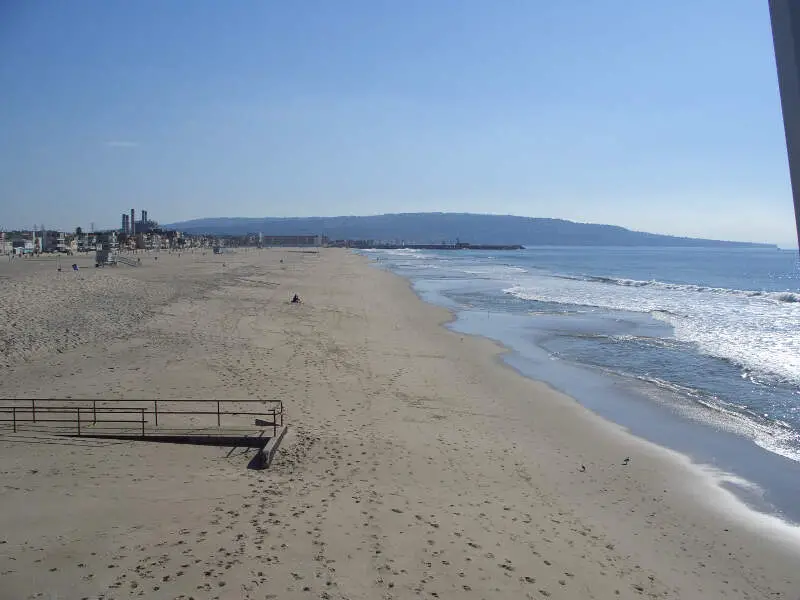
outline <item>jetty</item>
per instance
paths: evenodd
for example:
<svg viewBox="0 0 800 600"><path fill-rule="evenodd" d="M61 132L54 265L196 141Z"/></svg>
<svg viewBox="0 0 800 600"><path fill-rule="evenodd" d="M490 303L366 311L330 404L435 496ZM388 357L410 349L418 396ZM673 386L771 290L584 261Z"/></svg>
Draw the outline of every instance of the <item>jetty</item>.
<svg viewBox="0 0 800 600"><path fill-rule="evenodd" d="M453 244L377 244L372 247L375 249L409 249L432 250L469 250L508 251L523 250L524 246L515 244L507 245L473 244L467 243L457 243Z"/></svg>

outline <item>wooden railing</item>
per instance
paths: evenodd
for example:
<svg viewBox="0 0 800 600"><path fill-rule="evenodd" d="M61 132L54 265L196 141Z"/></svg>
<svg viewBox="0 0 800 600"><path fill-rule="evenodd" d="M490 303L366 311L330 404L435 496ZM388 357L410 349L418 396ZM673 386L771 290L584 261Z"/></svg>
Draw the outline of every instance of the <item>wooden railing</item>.
<svg viewBox="0 0 800 600"><path fill-rule="evenodd" d="M273 435L277 435L278 428L283 426L283 406L281 401L247 400L216 400L206 401L184 400L161 400L143 401L144 406L127 406L109 405L110 401L70 401L46 399L32 399L23 403L0 407L0 423L11 423L14 433L26 423L62 423L71 430L70 424L74 425L75 434L79 436L84 435L86 426L101 424L117 426L134 426L141 431L142 436L146 435L146 425L152 422L154 427L159 427L159 417L166 415L206 416L216 416L216 427L222 427L222 416L245 416L262 417L255 420L256 427L272 427ZM223 404L246 404L266 404L262 410L255 411L233 410L223 410ZM165 406L180 403L191 403L195 405L212 405L209 409L194 408L186 410L178 410ZM134 415L134 418L119 418L127 416Z"/></svg>

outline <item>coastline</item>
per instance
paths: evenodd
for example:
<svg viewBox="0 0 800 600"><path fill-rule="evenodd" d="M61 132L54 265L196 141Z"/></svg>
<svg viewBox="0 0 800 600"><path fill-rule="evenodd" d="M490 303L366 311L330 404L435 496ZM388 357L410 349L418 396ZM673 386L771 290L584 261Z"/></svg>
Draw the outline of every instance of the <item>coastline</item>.
<svg viewBox="0 0 800 600"><path fill-rule="evenodd" d="M85 338L90 346L37 356L10 368L0 394L26 396L47 390L54 395L135 397L147 393L170 397L281 397L285 402L290 430L270 472L245 471L245 458L225 458L225 452L132 443L118 450L101 447L63 450L2 435L0 467L8 483L2 493L0 571L13 598L59 590L67 597L139 590L156 599L213 592L220 597L358 598L609 597L788 597L800 584L796 570L800 553L791 539L775 540L772 522L741 519L735 506L721 511L708 505L728 498L679 456L633 436L545 384L520 375L502 360L506 351L498 342L450 331L451 311L422 301L407 280L346 251L326 250L317 255L285 255L279 251L226 256L224 273L219 258L163 259L137 273L122 271L107 275L172 286L131 331L115 339ZM290 307L289 292L298 292L305 303Z"/></svg>
<svg viewBox="0 0 800 600"><path fill-rule="evenodd" d="M603 362L572 360L552 350L553 341L563 335L608 336L621 321L620 331L633 336L648 336L642 339L672 339L672 329L636 313L619 310L609 315L594 316L593 312L562 313L536 312L531 315L514 307L506 308L497 291L504 283L466 279L460 273L481 273L482 265L453 267L453 278L449 261L420 273L402 260L398 263L380 263L385 268L409 280L417 296L430 304L447 307L454 316L448 327L455 331L491 339L507 349L502 361L525 376L546 383L550 388L565 394L597 415L619 425L635 436L689 458L691 462L709 472L751 510L777 517L794 527L800 524L800 506L796 502L800 489L800 464L792 454L785 454L771 431L745 419L719 419L715 413L666 382L617 369L600 366ZM430 269L445 269L446 275L437 270L428 275Z"/></svg>
<svg viewBox="0 0 800 600"><path fill-rule="evenodd" d="M469 326L470 317L480 317L477 311L462 310L438 290L422 289L414 280L393 272L377 263L381 270L401 278L421 301L447 311L450 317L440 325L457 334L483 338L497 347L496 362L502 367L544 386L553 393L562 396L564 401L574 403L602 421L604 425L618 428L621 435L631 437L643 444L663 453L667 460L674 461L704 481L702 485L711 488L699 497L708 509L718 514L728 512L735 515L747 527L770 530L772 534L782 537L791 548L800 548L800 524L790 518L797 519L797 514L786 515L776 514L774 507L765 505L760 497L763 491L753 482L734 473L693 459L689 452L664 441L660 443L651 437L637 432L616 415L600 409L602 402L592 407L574 396L567 390L561 389L545 375L553 363L533 370L522 351L501 337L497 337L491 329ZM573 376L588 378L607 379L609 375L597 375L578 365L570 365ZM654 419L663 419L665 413L653 405L645 408ZM762 449L748 448L753 452L764 453L775 461L788 460ZM738 439L734 443L744 447L749 443ZM604 385L609 388L615 387L614 382L604 381ZM494 313L495 320L504 318L502 314ZM546 354L545 350L536 347L540 354ZM599 385L593 384L593 388L599 391ZM632 418L631 423L642 422ZM708 435L709 431L699 432ZM505 318L516 319L509 315Z"/></svg>
<svg viewBox="0 0 800 600"><path fill-rule="evenodd" d="M502 362L522 375L544 383L553 390L566 395L602 418L616 424L636 437L685 457L695 468L712 473L715 481L729 489L739 501L756 513L773 516L785 522L791 532L800 527L800 507L796 504L800 467L797 462L768 450L734 433L709 424L681 405L671 406L664 397L652 398L647 383L635 382L618 374L594 370L586 366L552 358L546 351L522 335L517 335L509 329L516 326L523 332L519 317L505 315L511 324L500 328L495 324L505 317L495 313L491 326L486 326L483 315L474 311L463 311L447 326L458 332L485 337L503 346L507 350L501 357Z"/></svg>
<svg viewBox="0 0 800 600"><path fill-rule="evenodd" d="M555 393L562 395L590 411L594 415L611 425L618 427L622 435L631 436L645 445L650 445L663 452L666 458L677 462L695 475L706 479L706 485L713 488L714 497L703 495L702 500L711 511L735 513L744 523L756 523L769 528L776 534L787 538L792 546L800 546L800 524L777 512L773 505L765 505L761 496L763 492L752 480L743 478L732 472L696 460L687 452L680 449L680 444L660 443L624 423L596 407L590 407L567 391L559 388L546 378L541 378L525 364L526 358L511 346L488 334L460 329L463 325L457 315L452 322L446 325L455 332L482 337L491 340L501 347L502 351L497 358L499 364L512 369L515 373L543 384ZM647 406L645 414L655 419L663 418L664 414L657 406ZM793 465L793 462L759 448L753 448L753 452L760 452ZM591 376L586 370L574 365L574 371L586 376ZM742 440L735 440L737 445L748 446L749 442ZM615 386L613 380L605 383L609 389ZM631 422L641 423L641 419L633 418ZM598 379L605 376L595 375ZM686 426L682 424L675 429Z"/></svg>

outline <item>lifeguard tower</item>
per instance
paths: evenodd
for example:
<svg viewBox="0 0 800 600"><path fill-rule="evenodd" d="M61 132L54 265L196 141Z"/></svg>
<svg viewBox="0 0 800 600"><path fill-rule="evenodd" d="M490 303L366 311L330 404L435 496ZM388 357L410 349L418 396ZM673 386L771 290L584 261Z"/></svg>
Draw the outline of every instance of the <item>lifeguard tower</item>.
<svg viewBox="0 0 800 600"><path fill-rule="evenodd" d="M113 266L117 266L119 255L119 247L116 232L111 232L107 234L102 234L98 236L96 251L95 267L103 267L108 265Z"/></svg>

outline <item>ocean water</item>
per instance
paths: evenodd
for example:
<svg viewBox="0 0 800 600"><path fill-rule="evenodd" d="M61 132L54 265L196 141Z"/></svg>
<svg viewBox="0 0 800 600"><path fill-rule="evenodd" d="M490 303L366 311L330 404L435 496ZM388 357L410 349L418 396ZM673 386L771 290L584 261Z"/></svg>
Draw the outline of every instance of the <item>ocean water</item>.
<svg viewBox="0 0 800 600"><path fill-rule="evenodd" d="M364 252L382 266L410 279L423 299L447 306L457 314L455 329L496 339L515 351L506 360L520 371L550 383L602 415L623 424L637 434L691 455L695 460L747 480L749 502L800 523L800 394L800 264L797 251L764 249L535 247L513 252L387 250Z"/></svg>

